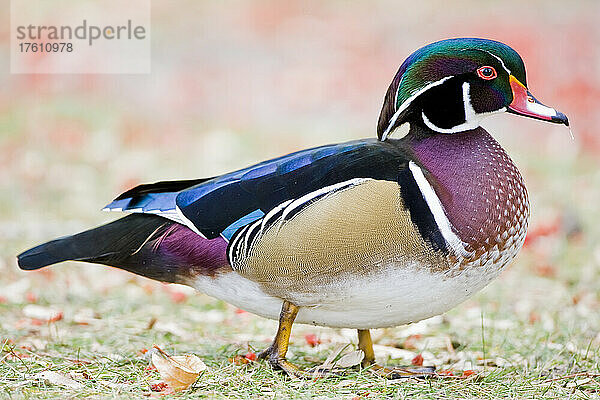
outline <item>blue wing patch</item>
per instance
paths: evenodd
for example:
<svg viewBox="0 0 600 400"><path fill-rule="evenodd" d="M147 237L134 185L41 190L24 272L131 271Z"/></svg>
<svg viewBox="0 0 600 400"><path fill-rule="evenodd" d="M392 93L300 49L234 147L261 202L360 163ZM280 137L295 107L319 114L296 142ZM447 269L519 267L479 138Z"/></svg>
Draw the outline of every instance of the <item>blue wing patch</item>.
<svg viewBox="0 0 600 400"><path fill-rule="evenodd" d="M357 178L368 178L390 180L397 180L399 167L407 158L401 147L393 139L382 143L374 138L324 146L297 152L214 178L188 181L163 182L140 186L124 193L106 207L106 209L153 213L177 220L181 223L192 224L195 231L210 239L223 235L227 240L240 228L260 218L278 205L290 199L298 198L327 186ZM177 207L185 219L178 220Z"/></svg>
<svg viewBox="0 0 600 400"><path fill-rule="evenodd" d="M221 234L228 242L235 232L240 228L261 218L266 214L260 210L256 210L242 217L227 227Z"/></svg>

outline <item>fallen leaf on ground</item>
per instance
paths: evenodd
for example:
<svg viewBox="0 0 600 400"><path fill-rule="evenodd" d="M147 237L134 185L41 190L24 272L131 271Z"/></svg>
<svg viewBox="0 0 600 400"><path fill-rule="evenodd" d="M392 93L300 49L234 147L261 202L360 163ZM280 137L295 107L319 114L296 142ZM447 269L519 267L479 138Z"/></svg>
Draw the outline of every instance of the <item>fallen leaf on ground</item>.
<svg viewBox="0 0 600 400"><path fill-rule="evenodd" d="M321 366L323 368L330 369L334 366L334 361L339 355L348 345L349 344L338 344L330 354L325 361Z"/></svg>
<svg viewBox="0 0 600 400"><path fill-rule="evenodd" d="M201 372L207 368L201 359L194 355L171 356L155 345L154 348L159 351L152 354L152 363L158 370L163 381L167 384L175 391L180 391L189 388L197 379Z"/></svg>
<svg viewBox="0 0 600 400"><path fill-rule="evenodd" d="M423 357L421 354L417 354L411 361L411 364L417 366L422 366L423 364Z"/></svg>
<svg viewBox="0 0 600 400"><path fill-rule="evenodd" d="M157 392L161 392L167 389L168 389L168 385L163 381L159 381L155 382L151 382L150 384L151 390Z"/></svg>
<svg viewBox="0 0 600 400"><path fill-rule="evenodd" d="M44 371L36 375L36 377L54 385L57 385L73 389L82 389L84 386L80 383L74 380L70 377L59 373L54 371Z"/></svg>
<svg viewBox="0 0 600 400"><path fill-rule="evenodd" d="M361 363L364 358L364 352L361 350L357 350L344 355L334 364L334 367L345 368L349 368L357 365Z"/></svg>
<svg viewBox="0 0 600 400"><path fill-rule="evenodd" d="M228 358L229 362L230 362L233 364L238 366L243 365L250 363L251 360L250 360L243 355L239 354L238 354L233 357Z"/></svg>
<svg viewBox="0 0 600 400"><path fill-rule="evenodd" d="M46 307L33 304L30 304L23 307L23 313L26 317L31 318L35 320L47 322L55 322L61 320L63 317L63 312L50 307Z"/></svg>
<svg viewBox="0 0 600 400"><path fill-rule="evenodd" d="M360 350L353 351L342 356L336 361L334 361L349 344L338 344L322 365L315 367L314 372L314 379L325 376L334 370L338 370L352 367L361 363L364 358L364 352Z"/></svg>

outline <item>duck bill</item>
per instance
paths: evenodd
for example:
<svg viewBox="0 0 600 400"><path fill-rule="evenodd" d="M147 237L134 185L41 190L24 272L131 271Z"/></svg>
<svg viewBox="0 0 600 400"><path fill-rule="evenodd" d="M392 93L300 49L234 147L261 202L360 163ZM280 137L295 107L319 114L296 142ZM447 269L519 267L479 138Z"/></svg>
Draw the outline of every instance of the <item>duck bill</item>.
<svg viewBox="0 0 600 400"><path fill-rule="evenodd" d="M508 107L507 111L515 114L537 119L548 121L555 123L560 123L569 126L569 122L567 116L551 107L546 106L537 100L519 80L512 75L510 75L510 84L513 95L513 100Z"/></svg>

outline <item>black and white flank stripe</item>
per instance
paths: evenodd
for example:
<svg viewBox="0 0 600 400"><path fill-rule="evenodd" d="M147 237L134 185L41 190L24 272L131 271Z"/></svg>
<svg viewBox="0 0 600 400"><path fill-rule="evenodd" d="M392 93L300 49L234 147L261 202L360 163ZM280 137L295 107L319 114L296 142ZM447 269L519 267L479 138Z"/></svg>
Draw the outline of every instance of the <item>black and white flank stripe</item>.
<svg viewBox="0 0 600 400"><path fill-rule="evenodd" d="M290 199L281 203L268 212L265 216L241 228L232 236L228 246L227 254L230 265L234 266L238 260L247 258L251 253L253 246L262 235L270 229L280 229L286 222L291 220L303 210L318 201L337 192L348 189L371 179L369 178L356 178L350 180L331 185L309 193L296 199Z"/></svg>

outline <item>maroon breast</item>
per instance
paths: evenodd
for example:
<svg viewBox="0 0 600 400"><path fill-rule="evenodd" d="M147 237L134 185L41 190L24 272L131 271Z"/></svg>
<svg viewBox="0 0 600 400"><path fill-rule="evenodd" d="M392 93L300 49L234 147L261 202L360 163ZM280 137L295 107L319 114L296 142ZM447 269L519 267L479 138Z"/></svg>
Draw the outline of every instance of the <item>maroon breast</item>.
<svg viewBox="0 0 600 400"><path fill-rule="evenodd" d="M526 232L529 213L529 206L527 192L521 175L513 162L501 146L482 127L464 133L447 135L438 134L414 141L412 145L417 157L430 174L427 178L434 188L444 208L446 214L455 232L464 243L467 251L473 252L476 259L494 252L499 257L506 251L515 252L520 248Z"/></svg>

